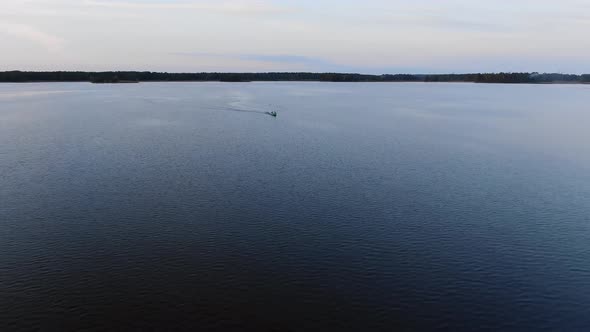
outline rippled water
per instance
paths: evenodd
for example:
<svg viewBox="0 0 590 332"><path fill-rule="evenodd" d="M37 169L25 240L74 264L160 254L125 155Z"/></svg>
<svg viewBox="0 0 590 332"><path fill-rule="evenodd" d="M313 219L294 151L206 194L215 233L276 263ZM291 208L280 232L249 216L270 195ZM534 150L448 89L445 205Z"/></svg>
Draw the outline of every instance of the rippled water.
<svg viewBox="0 0 590 332"><path fill-rule="evenodd" d="M308 330L464 330L487 329L518 330L588 330L590 320L590 86L542 85L282 83L154 83L107 85L55 84L0 84L0 324L3 330L184 330L205 329ZM262 113L278 109L277 119Z"/></svg>

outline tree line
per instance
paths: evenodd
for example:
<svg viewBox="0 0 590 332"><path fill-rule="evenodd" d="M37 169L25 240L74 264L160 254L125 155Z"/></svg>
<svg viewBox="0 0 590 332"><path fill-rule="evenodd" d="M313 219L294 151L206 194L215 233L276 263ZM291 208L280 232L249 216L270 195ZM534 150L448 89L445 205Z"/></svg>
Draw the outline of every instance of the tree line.
<svg viewBox="0 0 590 332"><path fill-rule="evenodd" d="M40 72L24 71L6 71L0 73L0 82L83 82L106 83L169 81L179 82L186 81L210 81L233 82L270 81L314 81L337 82L465 82L488 83L590 83L590 74L579 75L554 73L486 73L420 75L404 74L392 74L374 75L351 73L325 73L291 72L241 73L181 73L125 71L97 72L67 71Z"/></svg>

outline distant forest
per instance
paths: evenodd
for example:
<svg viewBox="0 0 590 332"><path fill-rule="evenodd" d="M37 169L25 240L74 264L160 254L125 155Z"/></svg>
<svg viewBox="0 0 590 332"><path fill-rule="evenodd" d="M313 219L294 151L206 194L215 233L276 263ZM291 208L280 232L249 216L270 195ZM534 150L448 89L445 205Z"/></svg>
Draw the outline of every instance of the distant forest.
<svg viewBox="0 0 590 332"><path fill-rule="evenodd" d="M590 83L590 74L579 75L552 73L487 73L419 75L397 74L372 75L348 73L317 73L293 72L243 73L177 73L128 71L104 72L59 71L51 72L7 71L0 73L0 82L82 82L105 83L122 83L160 81L172 81L176 82L189 81L210 81L233 82L268 81L315 81L338 82L465 82L488 83Z"/></svg>

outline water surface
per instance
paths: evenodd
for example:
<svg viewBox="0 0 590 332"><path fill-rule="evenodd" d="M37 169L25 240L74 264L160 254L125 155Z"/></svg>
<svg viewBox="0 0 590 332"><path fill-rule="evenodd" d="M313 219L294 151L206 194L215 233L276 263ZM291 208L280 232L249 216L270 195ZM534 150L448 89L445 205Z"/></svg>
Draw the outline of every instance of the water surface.
<svg viewBox="0 0 590 332"><path fill-rule="evenodd" d="M590 325L590 114L590 85L512 85L396 83L147 83L127 85L51 84L0 84L0 324L3 330L233 330L437 330L586 330ZM274 110L279 112L277 119L262 113Z"/></svg>

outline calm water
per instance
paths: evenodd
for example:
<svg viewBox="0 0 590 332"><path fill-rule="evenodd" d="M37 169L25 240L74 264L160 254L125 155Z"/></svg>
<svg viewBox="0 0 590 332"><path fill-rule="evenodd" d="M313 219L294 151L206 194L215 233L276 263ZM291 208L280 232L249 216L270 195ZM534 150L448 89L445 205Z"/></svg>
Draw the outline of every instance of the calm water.
<svg viewBox="0 0 590 332"><path fill-rule="evenodd" d="M106 85L56 84L0 84L0 330L187 330L193 328L279 330L471 330L478 329L583 331L590 327L590 86L542 85L282 83L156 83ZM277 119L259 112L279 109Z"/></svg>

